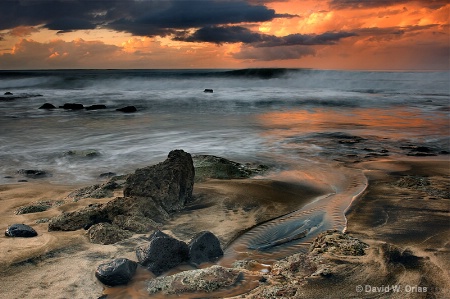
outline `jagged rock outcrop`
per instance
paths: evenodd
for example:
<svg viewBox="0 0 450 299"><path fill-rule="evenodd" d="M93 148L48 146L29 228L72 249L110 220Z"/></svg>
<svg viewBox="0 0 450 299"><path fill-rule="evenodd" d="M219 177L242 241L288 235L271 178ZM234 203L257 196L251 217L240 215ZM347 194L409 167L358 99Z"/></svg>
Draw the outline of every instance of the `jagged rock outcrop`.
<svg viewBox="0 0 450 299"><path fill-rule="evenodd" d="M150 198L162 207L168 212L180 211L192 198L192 193L193 189L195 172L191 155L181 150L175 150L170 152L167 159L159 164L135 170L134 174L129 175L125 183L124 194L127 197L144 198Z"/></svg>

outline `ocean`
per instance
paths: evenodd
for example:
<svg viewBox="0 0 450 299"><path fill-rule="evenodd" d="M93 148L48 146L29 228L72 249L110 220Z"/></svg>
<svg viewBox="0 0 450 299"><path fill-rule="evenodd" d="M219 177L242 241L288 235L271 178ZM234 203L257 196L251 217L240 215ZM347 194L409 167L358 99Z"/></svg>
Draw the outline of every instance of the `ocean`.
<svg viewBox="0 0 450 299"><path fill-rule="evenodd" d="M123 174L164 160L170 150L182 149L193 154L211 154L242 162L266 163L276 170L307 166L311 163L333 161L355 162L385 156L400 155L421 156L446 154L449 150L449 72L399 72L335 71L304 69L246 69L242 70L62 70L0 71L0 183L14 183L21 179L18 170L23 169L45 171L49 176L45 179L60 183L87 183L97 180L100 174L108 172ZM50 103L57 107L70 103L79 103L88 106L96 104L106 105L106 109L92 110L38 109L43 103ZM115 110L130 105L137 107L136 113L125 113ZM213 93L203 91L212 88Z"/></svg>

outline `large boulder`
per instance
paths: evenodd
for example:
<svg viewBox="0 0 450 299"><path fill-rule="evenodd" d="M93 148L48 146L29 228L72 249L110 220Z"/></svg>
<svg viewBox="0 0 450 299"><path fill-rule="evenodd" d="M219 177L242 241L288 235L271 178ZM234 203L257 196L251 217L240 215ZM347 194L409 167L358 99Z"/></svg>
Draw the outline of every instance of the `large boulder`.
<svg viewBox="0 0 450 299"><path fill-rule="evenodd" d="M126 181L124 191L124 195L128 197L145 198L150 198L162 207L168 212L179 211L191 200L194 182L195 172L191 155L181 150L175 150L170 152L167 159L159 164L135 170L134 174L129 175Z"/></svg>
<svg viewBox="0 0 450 299"><path fill-rule="evenodd" d="M106 223L100 223L93 225L89 228L88 232L88 236L91 243L101 244L105 245L109 244L113 244L115 243L131 237L133 233L129 231L121 229L120 227L114 224Z"/></svg>
<svg viewBox="0 0 450 299"><path fill-rule="evenodd" d="M156 275L159 275L168 270L188 260L188 248L187 244L170 236L159 231L157 231L151 235L149 244L136 248L136 255L140 264L145 267Z"/></svg>
<svg viewBox="0 0 450 299"><path fill-rule="evenodd" d="M188 246L189 250L189 259L191 263L197 266L205 262L210 262L224 255L221 247L220 242L216 236L212 233L208 231L202 231L192 238Z"/></svg>
<svg viewBox="0 0 450 299"><path fill-rule="evenodd" d="M147 290L149 294L161 293L164 294L178 294L203 292L208 293L233 286L242 278L242 272L236 269L231 269L218 266L213 266L208 268L195 270L185 271L174 275L156 278L149 281L147 285ZM197 297L207 297L209 296L199 296Z"/></svg>
<svg viewBox="0 0 450 299"><path fill-rule="evenodd" d="M23 224L13 224L7 228L5 232L5 236L12 237L33 237L37 236L37 232L31 227L27 225Z"/></svg>
<svg viewBox="0 0 450 299"><path fill-rule="evenodd" d="M96 270L95 275L99 281L106 285L110 286L125 285L131 280L135 273L137 268L137 263L128 259L124 258L119 258L110 262L99 265Z"/></svg>

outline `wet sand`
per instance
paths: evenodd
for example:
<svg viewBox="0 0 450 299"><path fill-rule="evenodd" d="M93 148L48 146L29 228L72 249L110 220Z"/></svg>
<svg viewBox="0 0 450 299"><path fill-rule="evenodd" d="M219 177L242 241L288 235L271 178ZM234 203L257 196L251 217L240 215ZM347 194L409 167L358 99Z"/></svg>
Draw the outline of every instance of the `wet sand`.
<svg viewBox="0 0 450 299"><path fill-rule="evenodd" d="M391 294L394 298L439 298L448 291L450 250L449 245L449 191L450 175L448 162L426 159L411 161L392 161L370 162L353 166L364 170L370 185L361 197L355 201L347 216L348 221L347 232L371 245L367 255L359 258L349 257L332 257L336 271L332 279L310 279L296 295L300 298L325 298L332 293L341 298L367 297L374 298L383 298L383 294L355 293L355 283L377 285L397 283L428 286L435 291L426 293L403 293L401 297ZM116 257L125 257L136 260L134 248L144 242L143 235L136 235L132 238L112 245L89 244L84 230L72 232L47 232L47 223L36 224L36 220L54 216L64 211L71 211L94 202L105 202L111 199L85 199L75 202L64 198L78 186L62 186L36 181L32 183L24 183L0 186L0 227L3 231L11 223L23 223L31 225L40 234L35 238L9 238L0 235L0 287L3 298L97 298L103 294L103 287L94 276L94 270L98 264ZM187 242L196 232L207 229L216 234L224 246L246 229L299 208L327 191L322 188L263 179L230 180L213 180L195 185L194 194L197 199L184 211L174 215L161 229ZM410 249L420 260L420 265L395 269L383 262L383 243ZM36 201L66 199L65 203L43 212L20 215L15 215L14 211L21 206ZM264 287L274 287L269 283L247 293L245 297L256 297L263 293ZM122 292L124 297L131 293ZM145 275L137 279L146 279ZM141 296L136 290L135 296Z"/></svg>

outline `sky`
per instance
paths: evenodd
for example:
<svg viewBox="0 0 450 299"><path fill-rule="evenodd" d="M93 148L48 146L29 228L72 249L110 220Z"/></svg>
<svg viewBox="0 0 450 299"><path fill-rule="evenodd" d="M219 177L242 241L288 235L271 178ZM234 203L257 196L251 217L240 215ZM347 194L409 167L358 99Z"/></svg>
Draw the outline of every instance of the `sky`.
<svg viewBox="0 0 450 299"><path fill-rule="evenodd" d="M103 0L0 0L0 69L92 69L139 68L156 69L217 68L228 69L273 67L360 70L450 70L450 0L277 0Z"/></svg>

